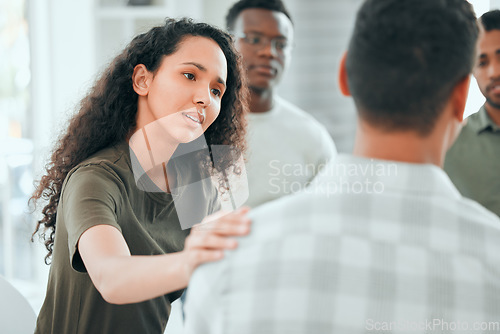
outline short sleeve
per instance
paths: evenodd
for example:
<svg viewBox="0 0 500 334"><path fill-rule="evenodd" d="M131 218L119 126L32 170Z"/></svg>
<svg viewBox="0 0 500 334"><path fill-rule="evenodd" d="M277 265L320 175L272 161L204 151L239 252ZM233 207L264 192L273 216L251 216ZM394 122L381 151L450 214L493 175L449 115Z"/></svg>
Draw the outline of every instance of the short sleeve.
<svg viewBox="0 0 500 334"><path fill-rule="evenodd" d="M81 235L90 228L97 225L110 225L116 227L121 233L121 229L117 221L117 208L121 201L121 194L119 185L121 181L112 171L110 168L99 164L93 164L80 167L71 173L62 192L62 212L57 212L62 215L63 221L67 230L68 236L69 255L72 267L76 270L82 272L86 271L77 248L77 244Z"/></svg>

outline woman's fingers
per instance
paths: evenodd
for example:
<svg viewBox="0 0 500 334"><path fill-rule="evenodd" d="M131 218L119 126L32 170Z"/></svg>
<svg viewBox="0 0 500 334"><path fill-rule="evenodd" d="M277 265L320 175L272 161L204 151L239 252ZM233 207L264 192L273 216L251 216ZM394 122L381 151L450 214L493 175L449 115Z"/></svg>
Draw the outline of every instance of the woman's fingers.
<svg viewBox="0 0 500 334"><path fill-rule="evenodd" d="M228 236L233 235L238 236L247 234L249 231L250 219L246 215L249 210L248 206L230 213L220 211L204 219L202 223L193 226L191 233L215 233Z"/></svg>
<svg viewBox="0 0 500 334"><path fill-rule="evenodd" d="M244 208L244 209L220 216L216 220L195 225L191 230L191 231L185 242L185 250L202 249L234 249L237 245L237 240L228 237L233 236L242 236L248 234L250 230L250 220L246 215L248 209Z"/></svg>
<svg viewBox="0 0 500 334"><path fill-rule="evenodd" d="M203 222L192 227L191 231L185 242L185 250L188 257L189 269L190 274L198 265L207 262L212 262L222 259L224 255L224 250L237 248L238 242L229 236L242 236L249 233L251 221L246 215L250 209L249 207L243 207L235 211L229 212L220 211L207 217Z"/></svg>
<svg viewBox="0 0 500 334"><path fill-rule="evenodd" d="M237 241L233 239L225 237L210 233L205 234L196 234L190 235L186 241L186 249L200 248L203 249L234 249L237 245Z"/></svg>
<svg viewBox="0 0 500 334"><path fill-rule="evenodd" d="M190 235L205 234L216 234L222 236L243 236L248 234L250 230L250 220L245 220L243 221L229 221L221 222L215 225L199 225L196 229L192 229Z"/></svg>
<svg viewBox="0 0 500 334"><path fill-rule="evenodd" d="M211 223L220 219L224 217L240 216L245 215L249 212L250 208L251 207L245 206L234 211L220 210L208 216L203 219L202 223Z"/></svg>
<svg viewBox="0 0 500 334"><path fill-rule="evenodd" d="M235 211L237 213L242 214L246 214L250 211L250 207L246 206L244 206Z"/></svg>

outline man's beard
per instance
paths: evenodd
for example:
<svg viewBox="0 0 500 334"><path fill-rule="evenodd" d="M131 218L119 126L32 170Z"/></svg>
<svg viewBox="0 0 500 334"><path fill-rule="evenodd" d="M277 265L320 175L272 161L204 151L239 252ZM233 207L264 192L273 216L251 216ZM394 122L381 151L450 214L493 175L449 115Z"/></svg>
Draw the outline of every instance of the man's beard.
<svg viewBox="0 0 500 334"><path fill-rule="evenodd" d="M496 103L489 98L487 96L486 99L487 103L493 107L494 108L500 110L500 103Z"/></svg>

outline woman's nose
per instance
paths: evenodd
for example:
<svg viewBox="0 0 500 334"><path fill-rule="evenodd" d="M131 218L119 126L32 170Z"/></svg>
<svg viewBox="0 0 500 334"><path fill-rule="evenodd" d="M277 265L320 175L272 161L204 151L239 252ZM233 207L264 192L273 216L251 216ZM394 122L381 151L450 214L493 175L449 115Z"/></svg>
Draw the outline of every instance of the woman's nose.
<svg viewBox="0 0 500 334"><path fill-rule="evenodd" d="M210 89L205 87L202 87L196 91L196 93L194 97L194 103L200 105L204 105L202 106L207 107L209 106L211 102L210 93Z"/></svg>

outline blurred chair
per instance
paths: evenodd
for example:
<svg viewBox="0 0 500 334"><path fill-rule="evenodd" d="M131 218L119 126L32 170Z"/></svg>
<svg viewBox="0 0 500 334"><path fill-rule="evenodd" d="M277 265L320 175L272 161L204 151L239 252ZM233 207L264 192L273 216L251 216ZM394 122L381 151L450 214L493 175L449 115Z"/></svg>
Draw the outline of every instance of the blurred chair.
<svg viewBox="0 0 500 334"><path fill-rule="evenodd" d="M17 334L31 334L34 332L36 321L36 315L33 309L23 295L3 277L0 275L0 333Z"/></svg>

